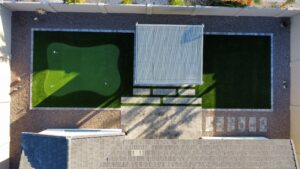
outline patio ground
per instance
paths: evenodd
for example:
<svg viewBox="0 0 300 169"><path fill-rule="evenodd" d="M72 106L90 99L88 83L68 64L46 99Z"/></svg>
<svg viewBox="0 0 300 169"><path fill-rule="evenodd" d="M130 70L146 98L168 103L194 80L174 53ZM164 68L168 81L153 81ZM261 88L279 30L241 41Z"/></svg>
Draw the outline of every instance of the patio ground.
<svg viewBox="0 0 300 169"><path fill-rule="evenodd" d="M136 23L189 24L205 24L205 32L229 32L272 33L274 46L273 51L273 70L272 74L273 82L273 109L264 111L260 110L216 110L214 111L202 110L202 114L203 126L207 116L218 117L218 116L227 117L232 116L236 117L241 116L248 118L253 117L257 119L261 117L267 117L268 121L268 131L265 133L256 132L250 133L217 133L215 130L204 134L211 135L261 135L273 138L289 138L289 121L290 116L289 107L289 88L283 89L282 85L283 81L290 82L289 68L290 42L289 38L290 34L289 28L284 28L280 27L281 18L249 17L223 17L203 16L147 15L121 14L91 14L69 13L50 13L44 16L40 16L38 21L33 20L37 13L29 12L14 12L12 20L12 61L11 59L12 77L13 87L21 86L19 90L11 94L12 98L11 113L11 168L14 169L18 167L20 152L20 133L23 131L30 131L37 132L47 128L65 128L70 127L93 128L121 128L121 115L120 110L66 110L64 109L30 110L30 82L31 32L31 28L54 28L79 29L129 30L134 31ZM16 82L18 76L22 78L21 82Z"/></svg>

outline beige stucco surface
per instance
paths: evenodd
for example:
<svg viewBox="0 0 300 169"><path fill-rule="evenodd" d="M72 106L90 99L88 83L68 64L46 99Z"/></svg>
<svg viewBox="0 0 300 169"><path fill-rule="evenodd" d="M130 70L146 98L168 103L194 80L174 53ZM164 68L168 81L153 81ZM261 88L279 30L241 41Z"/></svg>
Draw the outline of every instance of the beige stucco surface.
<svg viewBox="0 0 300 169"><path fill-rule="evenodd" d="M0 54L3 55L10 55L11 51L11 15L12 15L11 11L7 9L1 5L0 6Z"/></svg>
<svg viewBox="0 0 300 169"><path fill-rule="evenodd" d="M11 49L11 17L12 13L1 5L0 6L0 169L9 169L9 159L10 125L10 99L9 95L10 89L10 64L9 60Z"/></svg>
<svg viewBox="0 0 300 169"><path fill-rule="evenodd" d="M297 15L291 19L291 66L290 64L291 72L291 138L293 139L296 149L298 157L298 162L300 158L300 156L299 158L300 152L300 76L299 78L300 70L300 19L300 15Z"/></svg>

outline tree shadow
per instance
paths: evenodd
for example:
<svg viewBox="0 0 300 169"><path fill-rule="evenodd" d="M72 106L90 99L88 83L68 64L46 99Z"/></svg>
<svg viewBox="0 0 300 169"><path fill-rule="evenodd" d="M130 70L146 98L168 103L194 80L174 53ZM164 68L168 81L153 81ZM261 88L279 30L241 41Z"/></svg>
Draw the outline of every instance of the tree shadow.
<svg viewBox="0 0 300 169"><path fill-rule="evenodd" d="M6 169L9 168L9 158L5 159L0 161L0 168Z"/></svg>
<svg viewBox="0 0 300 169"><path fill-rule="evenodd" d="M126 113L122 110L122 118L124 127L127 134L131 137L130 135L134 135L135 138L142 138L149 139L158 138L160 139L165 138L172 139L176 138L180 138L184 132L189 130L192 124L190 123L199 123L199 128L194 128L191 130L199 130L199 139L202 129L202 118L198 117L203 115L201 115L201 109L195 110L192 108L197 109L196 106L192 107L176 106L162 106L158 107L154 106L155 107L149 106L135 106L128 109Z"/></svg>
<svg viewBox="0 0 300 169"><path fill-rule="evenodd" d="M54 137L43 135L38 135L30 133L25 133L27 134L22 134L22 149L23 149L21 157L20 166L19 168L26 168L30 166L35 169L50 169L56 167L62 168L63 169L67 169L68 159L68 139L64 137ZM59 157L57 158L56 159L54 163L53 161L53 157ZM52 151L47 151L47 150L51 150Z"/></svg>
<svg viewBox="0 0 300 169"><path fill-rule="evenodd" d="M18 119L11 123L10 127L11 129L10 133L11 137L10 151L11 157L11 168L18 168L18 164L20 159L21 150L20 134L25 131L28 132L39 132L51 128L121 128L120 119L120 111L112 111L90 110L50 110L30 110L28 106L26 109L23 109L16 113L16 114L20 116Z"/></svg>

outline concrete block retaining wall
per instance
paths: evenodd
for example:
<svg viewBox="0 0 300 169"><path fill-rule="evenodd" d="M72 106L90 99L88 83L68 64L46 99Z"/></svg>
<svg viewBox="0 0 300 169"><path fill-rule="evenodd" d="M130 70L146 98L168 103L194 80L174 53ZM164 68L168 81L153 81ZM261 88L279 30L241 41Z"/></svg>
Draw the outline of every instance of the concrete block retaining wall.
<svg viewBox="0 0 300 169"><path fill-rule="evenodd" d="M300 12L298 9L289 8L285 9L277 8L264 8L248 7L242 8L238 7L234 8L230 7L206 6L197 5L195 6L184 6L168 5L168 1L147 0L149 2L141 1L137 1L133 4L124 5L126 4L120 4L121 1L110 0L104 1L90 2L70 5L62 3L62 1L53 1L53 0L37 2L29 1L25 2L19 1L5 0L3 4L14 11L35 11L38 9L44 9L49 12L72 12L95 13L123 13L146 14L161 14L184 15L204 15L227 16L254 16L277 17L288 17L296 15Z"/></svg>

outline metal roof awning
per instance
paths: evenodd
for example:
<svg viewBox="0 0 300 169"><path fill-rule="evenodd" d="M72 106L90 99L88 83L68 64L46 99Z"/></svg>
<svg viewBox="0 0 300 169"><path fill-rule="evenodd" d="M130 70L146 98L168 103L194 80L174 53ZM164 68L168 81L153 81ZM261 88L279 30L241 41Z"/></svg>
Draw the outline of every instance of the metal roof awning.
<svg viewBox="0 0 300 169"><path fill-rule="evenodd" d="M134 85L157 86L174 86L189 85L202 84L203 54L203 33L204 25L166 25L144 24L136 24L135 57L134 64L135 62L134 77Z"/></svg>

